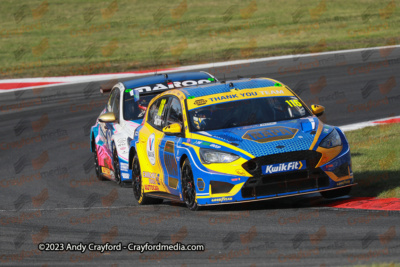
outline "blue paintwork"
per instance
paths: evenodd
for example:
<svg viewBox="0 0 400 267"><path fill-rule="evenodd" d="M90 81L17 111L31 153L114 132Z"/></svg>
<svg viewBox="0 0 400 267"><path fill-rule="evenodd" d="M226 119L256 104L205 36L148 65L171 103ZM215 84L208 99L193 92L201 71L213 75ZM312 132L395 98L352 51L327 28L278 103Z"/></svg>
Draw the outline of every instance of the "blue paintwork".
<svg viewBox="0 0 400 267"><path fill-rule="evenodd" d="M226 143L226 146L220 144L193 139L171 136L164 136L159 145L156 149L159 149L160 161L163 167L164 177L168 177L168 172L166 163L164 160L164 146L167 141L174 142L174 156L177 162L177 166L181 166L184 157L189 158L194 178L196 184L197 178L202 178L205 184L203 192L196 187L196 192L197 196L205 196L209 195L210 181L216 181L227 182L235 185L244 183L250 178L249 176L233 175L217 172L207 168L207 164L203 164L201 160L193 147L208 148L233 153L247 160L253 157L259 157L274 154L296 151L309 150L316 150L320 142L336 128L342 140L343 148L339 155L324 165L320 167L323 171L332 171L345 162L351 163L349 147L348 143L343 133L339 128L327 125L323 125L322 131L314 146L312 146L318 128L321 123L314 115L310 117L265 124L261 124L218 130L194 133ZM265 142L263 143L245 139L243 137L249 130L265 129L271 127L284 127L298 130L292 138L288 139ZM243 198L240 190L236 195L223 198L219 201L213 201L213 198L197 198L197 204L203 205L263 199L279 196L288 196L300 193L311 193L326 189L337 187L339 184L330 179L330 186L317 188L258 197ZM224 84L209 84L195 87L180 89L188 96L192 96L196 97L226 92L229 92L231 88ZM276 85L274 80L240 80L234 82L234 86L239 89L248 88L268 87ZM135 147L138 141L139 133L143 126L139 126L136 131L133 139L131 143L131 148ZM227 145L233 145L251 154L252 157L240 152L231 149ZM182 194L182 190L178 185L178 189L173 189L169 188L172 194L179 196ZM178 175L172 176L179 179L179 185L181 184L181 178L180 168L178 168ZM164 179L164 183L168 186L168 181ZM350 183L353 183L355 179L351 179Z"/></svg>
<svg viewBox="0 0 400 267"><path fill-rule="evenodd" d="M220 130L216 130L205 132L218 140L230 143L231 142L238 144L238 148L242 149L256 157L277 153L282 153L300 150L308 150L313 142L315 135L310 131L304 132L301 127L302 122L309 122L308 118L302 118L296 120L284 121L277 123L265 125L261 124ZM286 127L299 130L291 139L280 140L272 142L260 143L250 140L241 138L248 130L263 129L270 127L280 127ZM315 129L317 129L319 123L318 118L308 117L315 122ZM280 149L275 148L278 146L285 146ZM197 134L201 134L201 132L197 132Z"/></svg>

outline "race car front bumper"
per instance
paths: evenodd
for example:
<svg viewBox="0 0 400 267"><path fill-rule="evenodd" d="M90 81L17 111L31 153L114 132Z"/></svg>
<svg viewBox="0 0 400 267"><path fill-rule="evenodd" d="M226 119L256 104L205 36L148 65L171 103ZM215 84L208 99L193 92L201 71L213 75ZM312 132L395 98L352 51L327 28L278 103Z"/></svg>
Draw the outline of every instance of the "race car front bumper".
<svg viewBox="0 0 400 267"><path fill-rule="evenodd" d="M247 168L249 164L244 164L244 168L254 176L251 177L242 177L227 175L225 177L202 174L201 181L197 180L197 201L198 205L209 205L245 202L286 197L331 190L354 185L353 173L351 167L351 160L348 146L343 146L342 151L335 158L323 165L315 168L321 157L321 154L315 151L299 151L257 158L252 160L259 167L251 169ZM261 165L282 162L297 161L295 160L302 160L307 162L308 168L300 170L269 175L261 175ZM208 190L198 190L200 181L200 188L207 188Z"/></svg>

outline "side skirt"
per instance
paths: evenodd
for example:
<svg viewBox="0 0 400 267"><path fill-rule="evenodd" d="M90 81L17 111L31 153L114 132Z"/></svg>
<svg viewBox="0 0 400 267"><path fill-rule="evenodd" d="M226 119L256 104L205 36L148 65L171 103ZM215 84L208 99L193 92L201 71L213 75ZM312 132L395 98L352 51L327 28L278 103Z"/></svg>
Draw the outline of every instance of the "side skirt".
<svg viewBox="0 0 400 267"><path fill-rule="evenodd" d="M168 193L162 192L154 192L150 193L146 193L147 196L157 198L165 199L177 202L179 202L183 203L178 196L173 195Z"/></svg>

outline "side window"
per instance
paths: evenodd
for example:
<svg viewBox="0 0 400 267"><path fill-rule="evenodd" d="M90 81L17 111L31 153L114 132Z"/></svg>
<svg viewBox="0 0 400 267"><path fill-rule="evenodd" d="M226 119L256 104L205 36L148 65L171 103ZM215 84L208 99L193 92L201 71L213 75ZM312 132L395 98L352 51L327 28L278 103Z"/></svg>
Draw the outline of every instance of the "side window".
<svg viewBox="0 0 400 267"><path fill-rule="evenodd" d="M114 97L113 102L112 111L117 119L118 120L119 120L119 116L120 112L119 114L120 104L120 90L118 89L116 89L115 98Z"/></svg>
<svg viewBox="0 0 400 267"><path fill-rule="evenodd" d="M149 124L154 125L154 117L157 111L158 107L160 103L160 99L157 100L150 106L147 121Z"/></svg>
<svg viewBox="0 0 400 267"><path fill-rule="evenodd" d="M165 127L165 119L167 112L167 108L169 101L170 98L163 98L159 99L153 103L149 110L149 114L147 122L157 129L161 129L160 130L164 127Z"/></svg>
<svg viewBox="0 0 400 267"><path fill-rule="evenodd" d="M183 121L182 110L180 102L177 98L173 97L171 103L167 120L166 125L167 126L174 123L179 123L183 128Z"/></svg>
<svg viewBox="0 0 400 267"><path fill-rule="evenodd" d="M116 95L119 90L120 89L116 88L111 92L109 99L107 103L107 112L112 112L112 108L115 98Z"/></svg>

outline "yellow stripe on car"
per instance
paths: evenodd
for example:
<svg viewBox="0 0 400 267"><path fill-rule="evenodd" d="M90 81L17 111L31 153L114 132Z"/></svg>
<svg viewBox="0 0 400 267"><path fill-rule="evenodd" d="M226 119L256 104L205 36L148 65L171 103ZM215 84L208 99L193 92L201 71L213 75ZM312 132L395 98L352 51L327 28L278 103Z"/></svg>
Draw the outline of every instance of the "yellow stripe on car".
<svg viewBox="0 0 400 267"><path fill-rule="evenodd" d="M200 107L216 104L225 103L227 102L247 99L251 99L263 97L284 96L294 96L289 90L284 87L271 87L265 87L254 89L243 89L238 91L234 90L230 92L209 95L202 97L196 97L191 99L187 99L187 105L189 110Z"/></svg>

